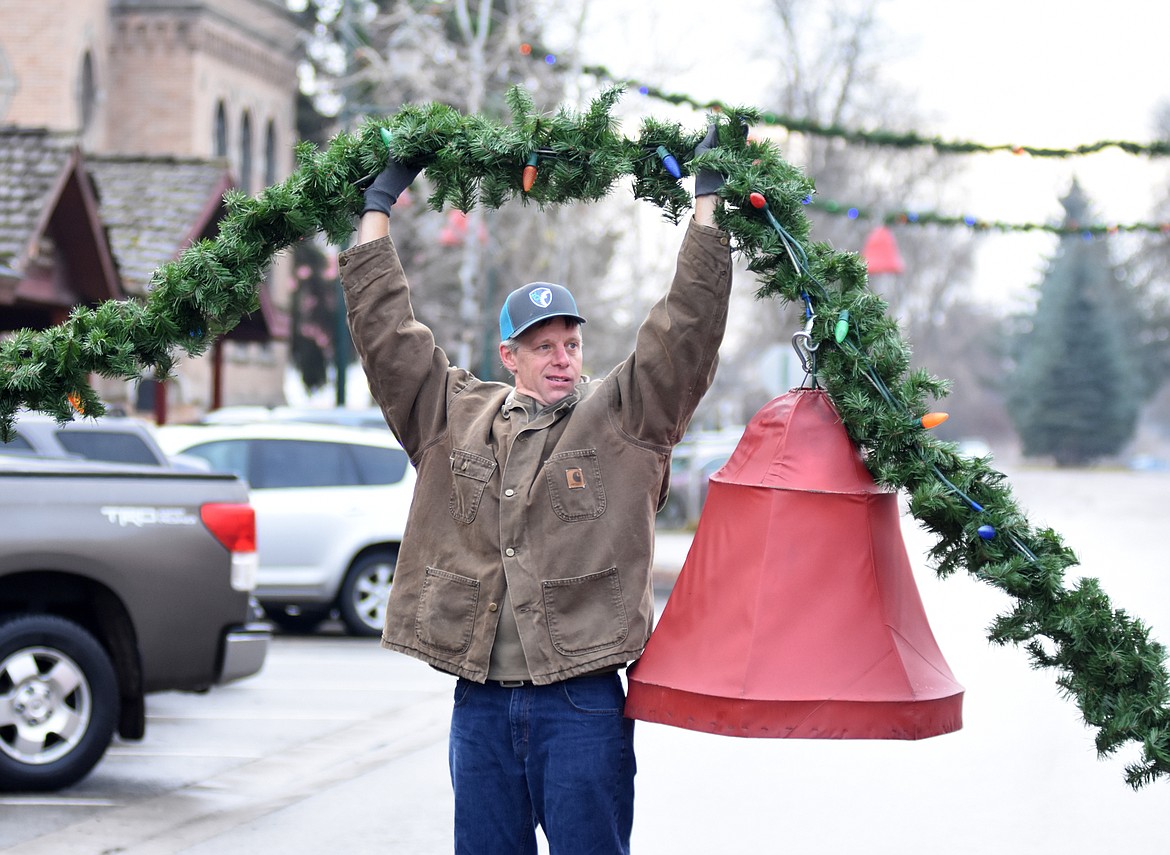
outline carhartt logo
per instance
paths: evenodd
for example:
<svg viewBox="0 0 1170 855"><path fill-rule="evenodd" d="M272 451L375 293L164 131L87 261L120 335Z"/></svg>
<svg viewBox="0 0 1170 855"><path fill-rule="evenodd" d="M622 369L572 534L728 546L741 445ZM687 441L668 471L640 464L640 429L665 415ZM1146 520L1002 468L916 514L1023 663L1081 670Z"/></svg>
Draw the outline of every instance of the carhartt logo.
<svg viewBox="0 0 1170 855"><path fill-rule="evenodd" d="M551 304L553 297L551 289L544 287L532 289L529 293L529 299L537 306L541 308L546 308Z"/></svg>
<svg viewBox="0 0 1170 855"><path fill-rule="evenodd" d="M586 486L582 469L578 468L571 468L566 471L567 484L569 489L580 489Z"/></svg>

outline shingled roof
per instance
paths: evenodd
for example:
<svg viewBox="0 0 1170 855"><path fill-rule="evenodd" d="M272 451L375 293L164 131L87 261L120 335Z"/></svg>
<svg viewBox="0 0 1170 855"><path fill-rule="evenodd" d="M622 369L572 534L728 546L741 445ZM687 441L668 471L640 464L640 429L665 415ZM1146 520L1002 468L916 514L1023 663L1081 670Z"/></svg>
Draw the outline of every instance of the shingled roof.
<svg viewBox="0 0 1170 855"><path fill-rule="evenodd" d="M88 155L87 163L98 189L101 216L121 272L124 285L129 292L143 294L155 269L177 257L183 249L200 238L214 235L215 225L222 213L222 194L234 184L225 162L163 157Z"/></svg>
<svg viewBox="0 0 1170 855"><path fill-rule="evenodd" d="M58 195L68 167L76 151L76 136L50 132L44 129L28 129L8 126L0 128L0 264L18 271L23 269L35 247L35 240L43 230Z"/></svg>

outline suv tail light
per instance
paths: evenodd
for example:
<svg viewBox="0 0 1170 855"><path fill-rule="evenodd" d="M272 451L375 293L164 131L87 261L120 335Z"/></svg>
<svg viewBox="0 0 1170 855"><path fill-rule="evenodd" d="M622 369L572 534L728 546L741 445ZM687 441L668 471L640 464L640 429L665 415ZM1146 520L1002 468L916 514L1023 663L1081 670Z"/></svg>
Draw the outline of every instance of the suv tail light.
<svg viewBox="0 0 1170 855"><path fill-rule="evenodd" d="M209 503L201 506L200 515L204 524L217 540L231 552L231 587L240 591L253 591L256 585L258 566L258 556L256 550L256 532L254 507L245 503Z"/></svg>

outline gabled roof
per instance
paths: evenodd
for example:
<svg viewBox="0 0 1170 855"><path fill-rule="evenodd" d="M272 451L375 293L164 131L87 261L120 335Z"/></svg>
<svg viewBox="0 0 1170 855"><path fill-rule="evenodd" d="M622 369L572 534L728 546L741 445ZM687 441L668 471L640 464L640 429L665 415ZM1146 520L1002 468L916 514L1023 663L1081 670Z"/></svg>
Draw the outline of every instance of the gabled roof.
<svg viewBox="0 0 1170 855"><path fill-rule="evenodd" d="M222 214L222 195L234 185L226 162L161 157L90 155L87 162L98 189L101 216L105 226L127 290L143 295L155 269L175 259L187 246L203 237L214 236L216 223Z"/></svg>
<svg viewBox="0 0 1170 855"><path fill-rule="evenodd" d="M124 296L106 236L102 229L93 188L84 159L74 136L36 128L0 127L0 266L4 272L3 304L14 307L9 320L24 325L43 326L71 306Z"/></svg>

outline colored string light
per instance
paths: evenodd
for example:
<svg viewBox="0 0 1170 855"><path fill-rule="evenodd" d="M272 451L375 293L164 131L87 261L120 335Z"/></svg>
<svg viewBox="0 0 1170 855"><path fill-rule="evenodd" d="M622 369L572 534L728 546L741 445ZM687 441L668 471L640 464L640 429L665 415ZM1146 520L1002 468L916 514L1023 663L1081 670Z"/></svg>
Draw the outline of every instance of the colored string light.
<svg viewBox="0 0 1170 855"><path fill-rule="evenodd" d="M834 330L834 340L839 344L845 340L849 332L849 313L848 309L843 309L839 314Z"/></svg>
<svg viewBox="0 0 1170 855"><path fill-rule="evenodd" d="M812 278L808 265L807 254L801 245L778 221L772 212L764 195L755 190L749 194L749 202L752 206L763 213L780 238L781 243L798 274L802 274Z"/></svg>
<svg viewBox="0 0 1170 855"><path fill-rule="evenodd" d="M676 159L665 147L661 145L657 147L656 152L668 173L675 179L681 178L681 171Z"/></svg>
<svg viewBox="0 0 1170 855"><path fill-rule="evenodd" d="M527 159L527 163L523 169L522 174L522 186L525 193L529 192L532 188L535 182L537 174L538 152L532 152Z"/></svg>

